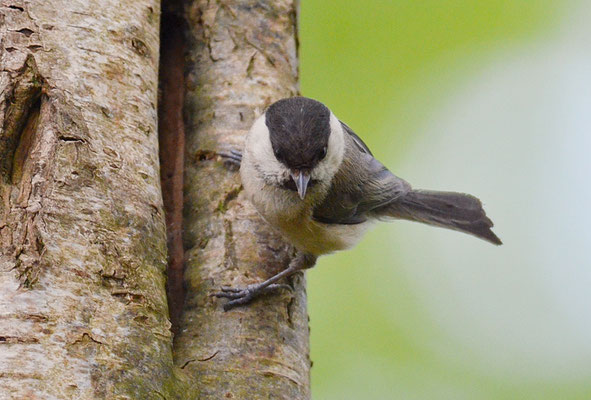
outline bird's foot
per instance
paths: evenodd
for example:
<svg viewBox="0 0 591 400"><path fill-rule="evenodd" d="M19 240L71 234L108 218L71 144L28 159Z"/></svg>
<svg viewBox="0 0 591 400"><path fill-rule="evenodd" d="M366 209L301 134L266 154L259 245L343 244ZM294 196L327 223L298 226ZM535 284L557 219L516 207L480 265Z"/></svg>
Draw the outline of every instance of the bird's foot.
<svg viewBox="0 0 591 400"><path fill-rule="evenodd" d="M257 297L279 289L286 289L291 291L292 289L288 284L272 284L268 285L258 284L254 285L250 285L244 288L222 287L220 292L217 292L211 295L218 298L226 298L230 300L223 307L224 311L228 311L235 307L247 304Z"/></svg>
<svg viewBox="0 0 591 400"><path fill-rule="evenodd" d="M240 151L236 150L232 150L228 151L224 151L218 152L216 153L223 158L224 158L225 162L237 168L239 168L241 164L242 158L242 154Z"/></svg>

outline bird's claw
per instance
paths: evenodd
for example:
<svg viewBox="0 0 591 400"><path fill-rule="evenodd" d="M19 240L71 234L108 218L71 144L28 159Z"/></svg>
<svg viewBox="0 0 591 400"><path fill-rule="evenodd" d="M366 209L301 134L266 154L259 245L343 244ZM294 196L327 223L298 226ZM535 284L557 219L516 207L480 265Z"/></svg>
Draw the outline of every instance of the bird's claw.
<svg viewBox="0 0 591 400"><path fill-rule="evenodd" d="M232 150L228 151L221 151L216 153L221 157L224 158L226 162L234 166L239 168L241 164L242 158L242 153L239 151L235 150Z"/></svg>
<svg viewBox="0 0 591 400"><path fill-rule="evenodd" d="M222 287L220 292L213 293L212 296L219 298L226 298L230 300L223 307L224 311L228 311L235 307L247 304L255 298L272 291L280 289L286 289L292 292L292 288L286 284L273 284L262 287L258 285L250 285L244 288L235 288L226 286Z"/></svg>
<svg viewBox="0 0 591 400"><path fill-rule="evenodd" d="M213 296L220 298L236 299L243 298L251 298L254 291L248 287L243 288L222 287L220 292L214 293Z"/></svg>
<svg viewBox="0 0 591 400"><path fill-rule="evenodd" d="M220 288L223 293L237 293L242 291L246 289L232 287L228 286L224 286ZM224 297L222 296L217 296L220 297Z"/></svg>

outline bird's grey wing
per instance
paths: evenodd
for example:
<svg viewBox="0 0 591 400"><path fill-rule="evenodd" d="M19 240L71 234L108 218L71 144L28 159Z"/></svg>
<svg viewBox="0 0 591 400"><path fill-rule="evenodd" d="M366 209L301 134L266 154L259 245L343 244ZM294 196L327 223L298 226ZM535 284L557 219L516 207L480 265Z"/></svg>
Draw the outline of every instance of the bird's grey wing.
<svg viewBox="0 0 591 400"><path fill-rule="evenodd" d="M333 180L326 198L314 209L313 218L320 222L334 224L358 224L366 221L371 211L379 207L386 205L410 190L410 185L405 181L397 177L372 156L366 145L354 134L345 135L345 155L340 168ZM348 127L347 131L352 132Z"/></svg>
<svg viewBox="0 0 591 400"><path fill-rule="evenodd" d="M356 147L357 146L359 150L373 156L372 152L359 136L347 125L341 121L339 121L341 124L344 130L350 137L353 141Z"/></svg>

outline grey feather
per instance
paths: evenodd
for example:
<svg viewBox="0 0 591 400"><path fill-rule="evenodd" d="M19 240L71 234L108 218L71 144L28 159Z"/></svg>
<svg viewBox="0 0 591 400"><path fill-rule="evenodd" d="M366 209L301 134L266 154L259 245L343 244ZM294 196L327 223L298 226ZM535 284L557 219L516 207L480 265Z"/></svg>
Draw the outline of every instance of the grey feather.
<svg viewBox="0 0 591 400"><path fill-rule="evenodd" d="M479 199L471 195L460 193L416 190L412 190L381 208L374 210L375 214L378 218L389 217L414 221L455 230L470 234L497 245L502 244L501 240L492 232L493 222L487 217Z"/></svg>
<svg viewBox="0 0 591 400"><path fill-rule="evenodd" d="M357 146L359 150L373 156L372 152L369 148L357 134L347 125L341 121L339 121L341 124L344 130L350 137L353 141L353 143Z"/></svg>
<svg viewBox="0 0 591 400"><path fill-rule="evenodd" d="M346 133L345 138L345 153L343 161L331 184L328 194L321 204L315 207L313 214L314 219L320 222L334 224L357 224L367 221L370 211L387 204L410 190L410 185L405 181L397 177L372 156L365 143L344 124Z"/></svg>

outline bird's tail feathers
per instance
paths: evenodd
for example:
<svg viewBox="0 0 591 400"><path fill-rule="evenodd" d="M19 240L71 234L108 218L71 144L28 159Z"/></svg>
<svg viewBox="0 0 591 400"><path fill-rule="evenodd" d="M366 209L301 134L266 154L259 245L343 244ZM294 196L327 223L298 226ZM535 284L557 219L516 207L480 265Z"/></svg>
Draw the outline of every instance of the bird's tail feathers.
<svg viewBox="0 0 591 400"><path fill-rule="evenodd" d="M455 230L470 234L497 245L503 244L492 230L493 224L486 214L479 199L473 196L464 193L417 190L412 190L380 209L379 217L389 217L414 221Z"/></svg>

